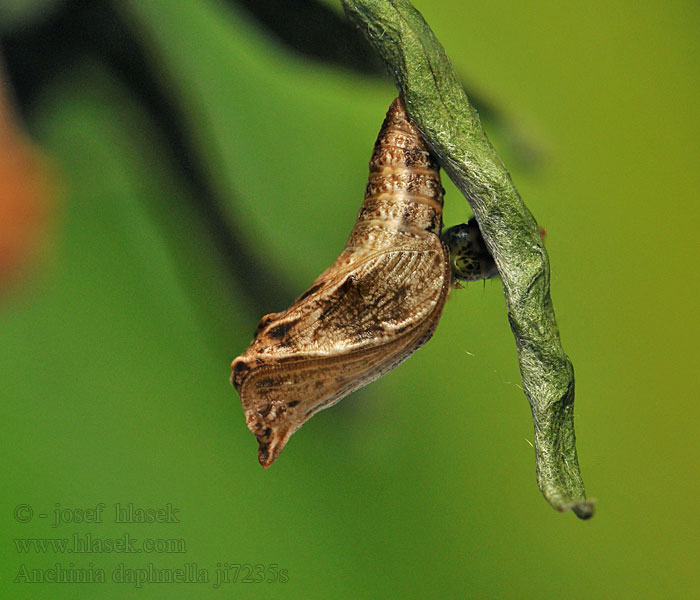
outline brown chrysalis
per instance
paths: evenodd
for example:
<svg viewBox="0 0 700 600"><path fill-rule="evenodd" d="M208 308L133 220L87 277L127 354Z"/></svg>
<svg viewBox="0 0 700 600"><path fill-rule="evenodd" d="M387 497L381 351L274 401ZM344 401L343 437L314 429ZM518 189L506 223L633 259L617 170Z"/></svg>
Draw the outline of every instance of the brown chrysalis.
<svg viewBox="0 0 700 600"><path fill-rule="evenodd" d="M415 125L409 120L401 97L391 104L379 134L370 163L370 174L362 206L344 252L286 311L263 316L250 347L232 362L232 382L240 395L248 427L259 442L258 458L263 467L271 466L293 433L315 413L334 404L353 391L369 383L397 366L430 339L439 321L452 281L448 246L441 241L443 193L436 160L429 151ZM461 252L470 252L462 243ZM477 232L470 232L472 241Z"/></svg>

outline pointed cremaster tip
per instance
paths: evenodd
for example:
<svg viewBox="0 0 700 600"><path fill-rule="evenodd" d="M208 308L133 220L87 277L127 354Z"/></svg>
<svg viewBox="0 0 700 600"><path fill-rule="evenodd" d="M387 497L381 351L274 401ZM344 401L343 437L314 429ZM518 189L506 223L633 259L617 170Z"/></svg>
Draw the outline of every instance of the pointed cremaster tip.
<svg viewBox="0 0 700 600"><path fill-rule="evenodd" d="M260 463L265 469L269 468L278 457L282 450L287 440L283 440L280 444L280 439L273 436L272 439L265 440L259 439L258 459Z"/></svg>
<svg viewBox="0 0 700 600"><path fill-rule="evenodd" d="M272 464L279 456L291 436L292 430L286 428L273 430L265 436L257 437L259 445L258 454L258 459L261 465L265 468L269 468Z"/></svg>
<svg viewBox="0 0 700 600"><path fill-rule="evenodd" d="M274 461L276 457L271 455L269 451L269 443L259 442L258 459L263 468L268 469Z"/></svg>

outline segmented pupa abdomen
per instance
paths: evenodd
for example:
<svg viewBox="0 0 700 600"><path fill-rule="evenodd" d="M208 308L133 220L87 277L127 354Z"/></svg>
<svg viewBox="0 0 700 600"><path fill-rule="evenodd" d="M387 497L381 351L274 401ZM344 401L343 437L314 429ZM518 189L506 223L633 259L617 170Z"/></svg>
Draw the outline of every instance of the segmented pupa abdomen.
<svg viewBox="0 0 700 600"><path fill-rule="evenodd" d="M425 237L431 234L439 236L442 226L443 189L441 185L437 163L425 144L419 131L408 119L403 101L399 96L391 105L379 133L370 162L370 173L364 199L350 241L350 245L382 245L382 238L390 237L395 244L397 235L413 237ZM369 236L370 244L365 240L363 236Z"/></svg>

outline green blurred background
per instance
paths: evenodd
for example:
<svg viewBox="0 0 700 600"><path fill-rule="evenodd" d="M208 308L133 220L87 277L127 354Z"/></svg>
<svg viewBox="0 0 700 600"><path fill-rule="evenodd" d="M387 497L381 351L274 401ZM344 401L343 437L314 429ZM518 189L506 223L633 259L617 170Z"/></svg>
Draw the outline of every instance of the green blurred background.
<svg viewBox="0 0 700 600"><path fill-rule="evenodd" d="M577 370L576 423L582 473L590 496L598 499L596 516L586 523L551 510L535 484L532 428L499 280L452 293L435 337L403 366L313 419L294 436L275 466L264 472L229 377L230 361L244 350L261 315L284 308L341 252L360 205L374 138L395 92L390 79L336 59L313 58L273 31L285 15L266 23L242 3L211 0L100 1L85 14L71 1L13 1L0 10L0 32L25 129L53 162L61 183L51 240L33 268L4 292L0 308L0 377L2 449L0 597L11 598L186 598L233 597L270 598L686 598L698 595L700 465L697 342L698 334L699 44L700 6L695 2L414 2L444 45L469 92L478 97L485 127L537 221L547 228L554 300L563 343ZM85 536L96 538L176 539L184 552L76 554L20 549L15 539ZM36 63L50 56L54 38L41 32L53 22L84 34L67 36L77 48L70 61L49 60L39 90L20 80L31 72L26 39L43 40ZM112 583L112 570L145 568L150 562L156 569L177 569L190 562L209 574L210 583ZM20 569L50 569L61 567L105 569L107 583L16 583ZM288 582L248 583L213 585L223 563L276 566L288 573ZM114 523L114 504L178 508L178 523ZM104 502L103 523L53 523L54 509L92 509ZM468 219L467 201L446 181L446 226ZM298 40L310 38L317 21L293 24ZM121 27L143 54L121 51ZM90 52L90 39L105 40L106 53ZM328 15L341 18L339 3L327 1Z"/></svg>

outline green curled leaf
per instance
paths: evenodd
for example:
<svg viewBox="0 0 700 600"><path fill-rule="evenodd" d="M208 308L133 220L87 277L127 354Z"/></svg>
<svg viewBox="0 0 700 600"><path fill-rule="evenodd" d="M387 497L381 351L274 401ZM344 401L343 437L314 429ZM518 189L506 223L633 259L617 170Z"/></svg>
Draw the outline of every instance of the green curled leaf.
<svg viewBox="0 0 700 600"><path fill-rule="evenodd" d="M366 35L385 62L405 100L408 114L419 128L444 169L470 203L487 247L494 259L503 282L509 322L515 338L524 390L532 408L538 485L548 502L558 511L572 510L582 520L593 516L593 503L586 498L577 459L573 418L574 388L574 367L562 348L549 291L549 261L534 218L522 201L505 167L483 131L478 115L471 105L453 70L445 51L423 18L408 0L342 0L347 15Z"/></svg>

